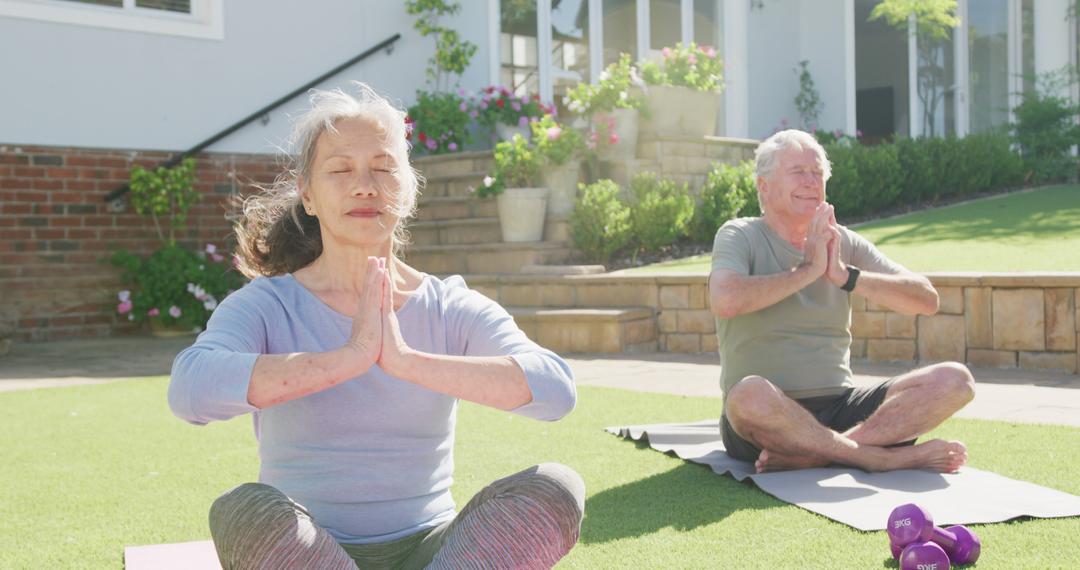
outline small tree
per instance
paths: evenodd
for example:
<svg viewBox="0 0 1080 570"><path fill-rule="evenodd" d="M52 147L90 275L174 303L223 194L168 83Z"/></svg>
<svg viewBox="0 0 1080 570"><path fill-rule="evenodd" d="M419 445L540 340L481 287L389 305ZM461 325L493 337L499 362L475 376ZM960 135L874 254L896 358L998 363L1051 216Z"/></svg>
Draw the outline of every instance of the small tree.
<svg viewBox="0 0 1080 570"><path fill-rule="evenodd" d="M469 41L462 41L457 31L440 25L440 18L457 14L461 7L457 1L435 0L406 0L406 10L409 15L418 16L414 27L423 37L434 36L436 52L428 62L427 75L428 81L436 91L448 90L450 78L454 76L460 76L468 67L472 58L477 50L477 46Z"/></svg>
<svg viewBox="0 0 1080 570"><path fill-rule="evenodd" d="M171 168L160 166L151 171L137 165L131 170L129 183L132 204L139 215L149 215L152 219L159 238L163 244L175 244L175 230L184 228L188 210L201 198L193 188L195 161L191 158L186 158L179 164ZM161 217L169 221L168 234L163 231Z"/></svg>
<svg viewBox="0 0 1080 570"><path fill-rule="evenodd" d="M808 67L808 60L802 60L794 71L798 76L800 89L794 100L795 105L801 119L803 130L813 133L818 127L818 121L824 105Z"/></svg>
<svg viewBox="0 0 1080 570"><path fill-rule="evenodd" d="M917 86L917 93L923 107L923 133L931 136L935 135L934 117L938 106L945 94L946 79L944 66L940 62L944 60L945 41L950 37L950 31L961 24L956 14L957 0L883 0L871 12L869 21L883 19L893 28L907 32L911 16L915 21L919 70Z"/></svg>

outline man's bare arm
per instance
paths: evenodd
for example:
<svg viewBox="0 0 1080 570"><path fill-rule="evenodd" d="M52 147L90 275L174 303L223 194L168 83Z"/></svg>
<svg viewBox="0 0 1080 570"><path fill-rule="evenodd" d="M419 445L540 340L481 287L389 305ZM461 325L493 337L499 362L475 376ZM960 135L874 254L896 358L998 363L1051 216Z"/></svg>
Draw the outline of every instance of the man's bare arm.
<svg viewBox="0 0 1080 570"><path fill-rule="evenodd" d="M731 270L723 269L714 270L709 276L709 286L710 306L713 314L722 318L729 318L757 311L775 304L807 286L821 276L821 270L805 263L787 272L760 276L746 276Z"/></svg>
<svg viewBox="0 0 1080 570"><path fill-rule="evenodd" d="M891 274L868 272L862 272L857 280L854 292L877 304L882 305L896 312L911 315L931 315L937 312L939 307L939 297L934 287L926 277L909 271L897 274Z"/></svg>

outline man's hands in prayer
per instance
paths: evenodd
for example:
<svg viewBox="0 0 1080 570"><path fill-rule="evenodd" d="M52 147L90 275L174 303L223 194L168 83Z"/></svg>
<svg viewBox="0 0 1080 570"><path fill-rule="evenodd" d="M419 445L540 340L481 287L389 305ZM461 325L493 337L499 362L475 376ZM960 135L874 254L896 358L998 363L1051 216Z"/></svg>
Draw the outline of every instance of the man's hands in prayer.
<svg viewBox="0 0 1080 570"><path fill-rule="evenodd" d="M811 220L804 243L803 253L804 259L802 265L808 267L811 274L818 277L824 275L832 281L831 274L838 269L845 274L841 286L846 280L846 267L834 268L835 263L839 263L839 253L840 231L835 225L834 209L830 203L822 202L817 208Z"/></svg>

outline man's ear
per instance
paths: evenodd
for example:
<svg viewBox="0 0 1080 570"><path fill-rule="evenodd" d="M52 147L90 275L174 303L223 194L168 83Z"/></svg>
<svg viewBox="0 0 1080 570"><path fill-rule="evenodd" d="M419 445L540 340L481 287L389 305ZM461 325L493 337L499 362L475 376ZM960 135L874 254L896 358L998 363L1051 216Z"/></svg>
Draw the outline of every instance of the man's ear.
<svg viewBox="0 0 1080 570"><path fill-rule="evenodd" d="M762 176L758 176L756 180L757 187L760 194L764 196L768 193L768 185L766 179Z"/></svg>

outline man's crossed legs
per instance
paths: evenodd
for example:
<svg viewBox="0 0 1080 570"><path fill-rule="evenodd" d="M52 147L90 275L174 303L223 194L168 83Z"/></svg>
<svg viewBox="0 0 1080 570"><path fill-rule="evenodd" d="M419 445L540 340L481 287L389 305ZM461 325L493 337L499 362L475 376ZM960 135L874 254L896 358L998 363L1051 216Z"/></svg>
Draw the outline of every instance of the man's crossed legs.
<svg viewBox="0 0 1080 570"><path fill-rule="evenodd" d="M967 461L966 448L961 442L936 439L913 445L903 445L932 430L974 398L974 380L968 368L960 363L946 362L914 370L873 388L860 389L841 397L847 399L825 415L826 426L801 403L791 399L764 377L748 376L736 384L725 396L722 429L726 446L733 457L754 461L758 472L823 466L831 464L851 465L869 471L884 471L898 469L930 469L941 472L955 472ZM856 409L842 409L850 402L854 402Z"/></svg>

